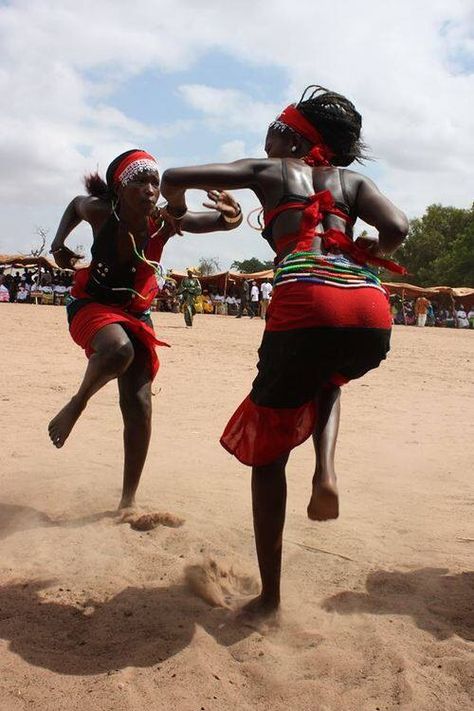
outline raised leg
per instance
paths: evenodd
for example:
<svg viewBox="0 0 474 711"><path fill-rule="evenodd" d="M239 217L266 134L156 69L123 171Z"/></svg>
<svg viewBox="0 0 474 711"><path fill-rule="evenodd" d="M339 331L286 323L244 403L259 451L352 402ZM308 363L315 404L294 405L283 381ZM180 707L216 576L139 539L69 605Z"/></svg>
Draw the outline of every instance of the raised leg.
<svg viewBox="0 0 474 711"><path fill-rule="evenodd" d="M286 483L285 468L288 458L288 454L267 466L254 467L252 471L252 491L253 519L257 554L262 584L262 590L260 595L245 606L241 612L245 615L267 617L278 610L280 603L280 589L282 546L282 538L285 518L286 502Z"/></svg>
<svg viewBox="0 0 474 711"><path fill-rule="evenodd" d="M59 448L63 446L72 429L86 406L90 398L108 382L125 372L133 360L134 356L134 348L127 334L120 324L110 324L99 331L94 338L92 345L94 352L89 359L84 377L78 391L71 399L51 421L48 428L50 438L55 446Z"/></svg>
<svg viewBox="0 0 474 711"><path fill-rule="evenodd" d="M317 424L313 434L313 439L316 455L316 466L313 481L311 498L307 509L308 517L313 520L323 521L337 518L339 514L339 502L334 460L340 417L340 388L335 386L321 390L316 402L317 412Z"/></svg>
<svg viewBox="0 0 474 711"><path fill-rule="evenodd" d="M135 496L146 459L151 435L151 418L152 414L151 393L151 378L147 352L139 343L134 342L135 356L131 365L118 379L120 403L124 426L123 436L124 451L123 489L119 509L132 507L135 502Z"/></svg>

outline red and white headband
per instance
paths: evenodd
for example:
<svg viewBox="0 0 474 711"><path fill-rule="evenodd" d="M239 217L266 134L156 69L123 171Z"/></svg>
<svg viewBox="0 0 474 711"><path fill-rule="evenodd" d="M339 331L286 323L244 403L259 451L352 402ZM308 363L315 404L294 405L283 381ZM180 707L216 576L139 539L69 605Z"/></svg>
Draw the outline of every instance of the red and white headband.
<svg viewBox="0 0 474 711"><path fill-rule="evenodd" d="M129 154L120 162L115 171L113 178L114 184L124 186L131 182L140 172L158 172L158 164L155 158L150 154L144 151L137 150Z"/></svg>

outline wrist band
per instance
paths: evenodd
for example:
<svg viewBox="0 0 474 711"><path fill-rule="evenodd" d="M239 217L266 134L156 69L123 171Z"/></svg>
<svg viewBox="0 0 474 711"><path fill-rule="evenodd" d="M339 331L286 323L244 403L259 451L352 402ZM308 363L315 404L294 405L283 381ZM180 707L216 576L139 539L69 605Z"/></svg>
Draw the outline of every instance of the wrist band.
<svg viewBox="0 0 474 711"><path fill-rule="evenodd" d="M187 212L187 207L181 208L174 208L168 205L167 205L163 208L166 213L167 213L175 220L180 220L184 217Z"/></svg>

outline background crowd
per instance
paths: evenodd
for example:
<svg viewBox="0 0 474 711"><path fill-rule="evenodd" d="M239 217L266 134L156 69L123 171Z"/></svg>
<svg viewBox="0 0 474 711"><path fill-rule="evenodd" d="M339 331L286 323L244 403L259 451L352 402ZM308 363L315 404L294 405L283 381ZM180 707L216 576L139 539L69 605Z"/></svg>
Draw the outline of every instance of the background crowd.
<svg viewBox="0 0 474 711"><path fill-rule="evenodd" d="M200 294L194 298L194 313L229 315L240 318L245 315L251 318L259 316L264 319L270 301L273 288L268 279L259 284L254 280L242 280L238 285L232 284L225 292L215 287L207 289L203 288ZM179 312L181 307L178 284L173 278L167 277L156 306L158 311Z"/></svg>
<svg viewBox="0 0 474 711"><path fill-rule="evenodd" d="M415 299L402 299L397 295L392 295L390 298L393 323L397 325L415 325L419 327L432 326L454 328L474 328L474 305L467 311L462 303L449 302L443 304L435 300L431 301L422 296Z"/></svg>
<svg viewBox="0 0 474 711"><path fill-rule="evenodd" d="M25 268L13 271L0 268L0 302L33 303L62 305L72 289L73 272L58 269L53 271L42 268ZM269 279L259 282L245 279L237 283L230 284L225 292L215 287L205 288L194 298L194 312L200 314L213 314L264 319L271 297L273 287ZM461 301L445 300L429 300L423 296L403 299L398 295L390 296L393 323L397 325L414 325L421 327L474 328L474 305L466 309ZM179 283L168 274L160 294L153 304L153 310L179 313L182 308L182 299L179 293Z"/></svg>
<svg viewBox="0 0 474 711"><path fill-rule="evenodd" d="M5 273L4 269L0 267L0 301L5 302L28 303L63 304L66 295L71 291L73 274L69 271L57 270L52 271L42 268L31 269L27 268L17 271Z"/></svg>

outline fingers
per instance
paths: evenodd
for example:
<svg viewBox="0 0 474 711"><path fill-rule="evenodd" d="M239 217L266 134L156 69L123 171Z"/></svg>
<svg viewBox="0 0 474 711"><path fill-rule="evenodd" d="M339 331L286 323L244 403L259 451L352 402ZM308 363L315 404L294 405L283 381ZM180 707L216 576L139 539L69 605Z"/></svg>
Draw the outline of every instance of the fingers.
<svg viewBox="0 0 474 711"><path fill-rule="evenodd" d="M215 210L218 210L216 203L204 202L203 201L202 205L207 208Z"/></svg>

